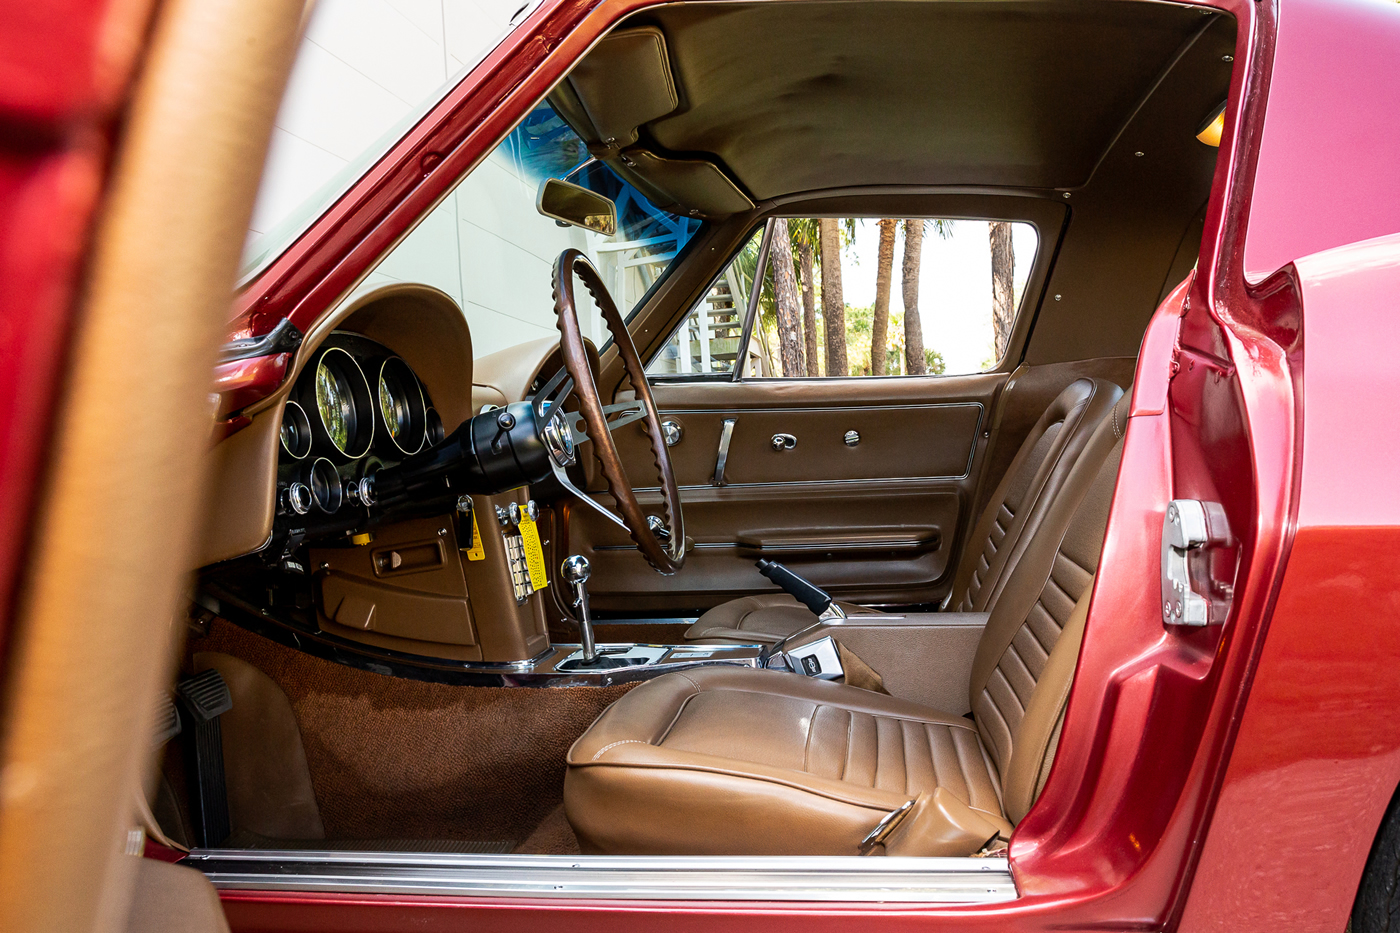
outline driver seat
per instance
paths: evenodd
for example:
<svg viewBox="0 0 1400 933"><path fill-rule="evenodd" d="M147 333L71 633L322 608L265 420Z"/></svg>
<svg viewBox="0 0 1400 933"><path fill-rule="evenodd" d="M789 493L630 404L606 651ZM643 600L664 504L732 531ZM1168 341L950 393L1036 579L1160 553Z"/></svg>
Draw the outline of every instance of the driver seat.
<svg viewBox="0 0 1400 933"><path fill-rule="evenodd" d="M971 718L858 688L784 672L733 667L707 667L665 675L643 684L613 704L570 749L564 792L566 814L584 852L616 854L756 855L853 855L873 851L869 839L878 828L887 832L873 848L891 855L969 856L997 837L1009 838L1014 825L1028 812L1048 776L1070 691L1119 465L1127 411L1126 396L1099 426L996 600L974 658L969 685Z"/></svg>

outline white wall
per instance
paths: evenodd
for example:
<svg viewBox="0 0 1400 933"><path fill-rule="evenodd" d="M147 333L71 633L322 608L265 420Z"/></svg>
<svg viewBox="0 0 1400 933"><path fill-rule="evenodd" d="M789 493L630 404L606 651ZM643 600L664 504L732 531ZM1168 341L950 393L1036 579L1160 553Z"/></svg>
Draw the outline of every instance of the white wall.
<svg viewBox="0 0 1400 933"><path fill-rule="evenodd" d="M295 211L308 198L391 129L435 96L440 89L504 37L511 16L525 0L319 0L307 28L275 126L262 186L249 232L261 235Z"/></svg>
<svg viewBox="0 0 1400 933"><path fill-rule="evenodd" d="M249 235L251 248L260 248L255 240L311 203L318 211L325 206L315 195L367 151L382 152L390 141L380 139L420 112L505 35L511 17L526 0L320 0L304 37L278 120ZM536 185L508 145L503 145L458 186L356 290L356 295L388 283L406 281L432 285L451 295L465 311L477 357L529 340L556 334L550 279L552 262L566 246L592 251L593 236L575 228L563 229L535 212ZM596 314L585 314L583 332L601 344L602 330ZM615 295L625 313L635 295Z"/></svg>

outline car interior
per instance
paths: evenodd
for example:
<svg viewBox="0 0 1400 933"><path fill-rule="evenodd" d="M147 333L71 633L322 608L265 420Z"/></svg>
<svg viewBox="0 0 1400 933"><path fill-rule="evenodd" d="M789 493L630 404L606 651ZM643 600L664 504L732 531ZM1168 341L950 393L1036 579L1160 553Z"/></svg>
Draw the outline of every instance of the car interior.
<svg viewBox="0 0 1400 933"><path fill-rule="evenodd" d="M566 855L999 857L1044 788L1056 755L1081 645L1111 620L1086 621L1106 528L1118 481L1138 351L1153 311L1193 272L1210 199L1238 35L1229 15L1179 4L1078 0L978 3L795 0L784 3L702 2L651 6L618 22L501 144L519 166L536 153L520 229L539 230L539 274L509 281L487 254L461 300L406 274L370 276L292 343L288 380L210 448L211 487L177 683L163 712L158 770L142 803L148 837L174 850L329 851ZM1004 327L983 365L857 376L867 349L819 352L810 314L804 367L764 347L781 292L810 261L787 251L791 231L873 231L887 217L934 239L961 222L1016 227L1018 272ZM478 312L498 292L558 313L549 330ZM489 159L459 181L458 211L497 166ZM821 263L823 294L840 294L840 257ZM266 352L266 339L226 345L225 361ZM503 200L472 196L481 211L504 211Z"/></svg>

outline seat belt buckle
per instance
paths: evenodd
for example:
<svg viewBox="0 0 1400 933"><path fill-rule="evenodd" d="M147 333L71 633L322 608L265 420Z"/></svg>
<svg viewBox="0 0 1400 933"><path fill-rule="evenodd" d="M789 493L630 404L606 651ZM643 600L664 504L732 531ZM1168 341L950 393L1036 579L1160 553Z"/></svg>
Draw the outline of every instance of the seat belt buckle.
<svg viewBox="0 0 1400 933"><path fill-rule="evenodd" d="M828 680L838 680L844 678L845 674L837 646L831 635L784 651L791 669L800 674L817 679Z"/></svg>
<svg viewBox="0 0 1400 933"><path fill-rule="evenodd" d="M866 856L878 846L882 845L910 812L919 798L911 798L897 808L886 814L866 836L859 842L859 853Z"/></svg>

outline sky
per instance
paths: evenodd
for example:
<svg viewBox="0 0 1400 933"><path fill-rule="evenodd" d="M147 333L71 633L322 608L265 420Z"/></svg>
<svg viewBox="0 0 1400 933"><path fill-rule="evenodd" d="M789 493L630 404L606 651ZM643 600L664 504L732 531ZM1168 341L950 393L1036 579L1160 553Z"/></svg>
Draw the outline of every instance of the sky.
<svg viewBox="0 0 1400 933"><path fill-rule="evenodd" d="M990 248L986 221L954 221L953 236L943 240L931 229L926 232L920 275L920 308L925 347L942 353L948 375L981 371L983 362L992 356ZM856 220L856 235L843 261L843 291L846 304L853 306L873 305L879 241L878 220L872 219ZM1016 289L1019 296L1033 261L1037 238L1033 225L1017 223L1013 229ZM900 272L904 246L902 225L896 243L891 292L891 313L902 311Z"/></svg>

